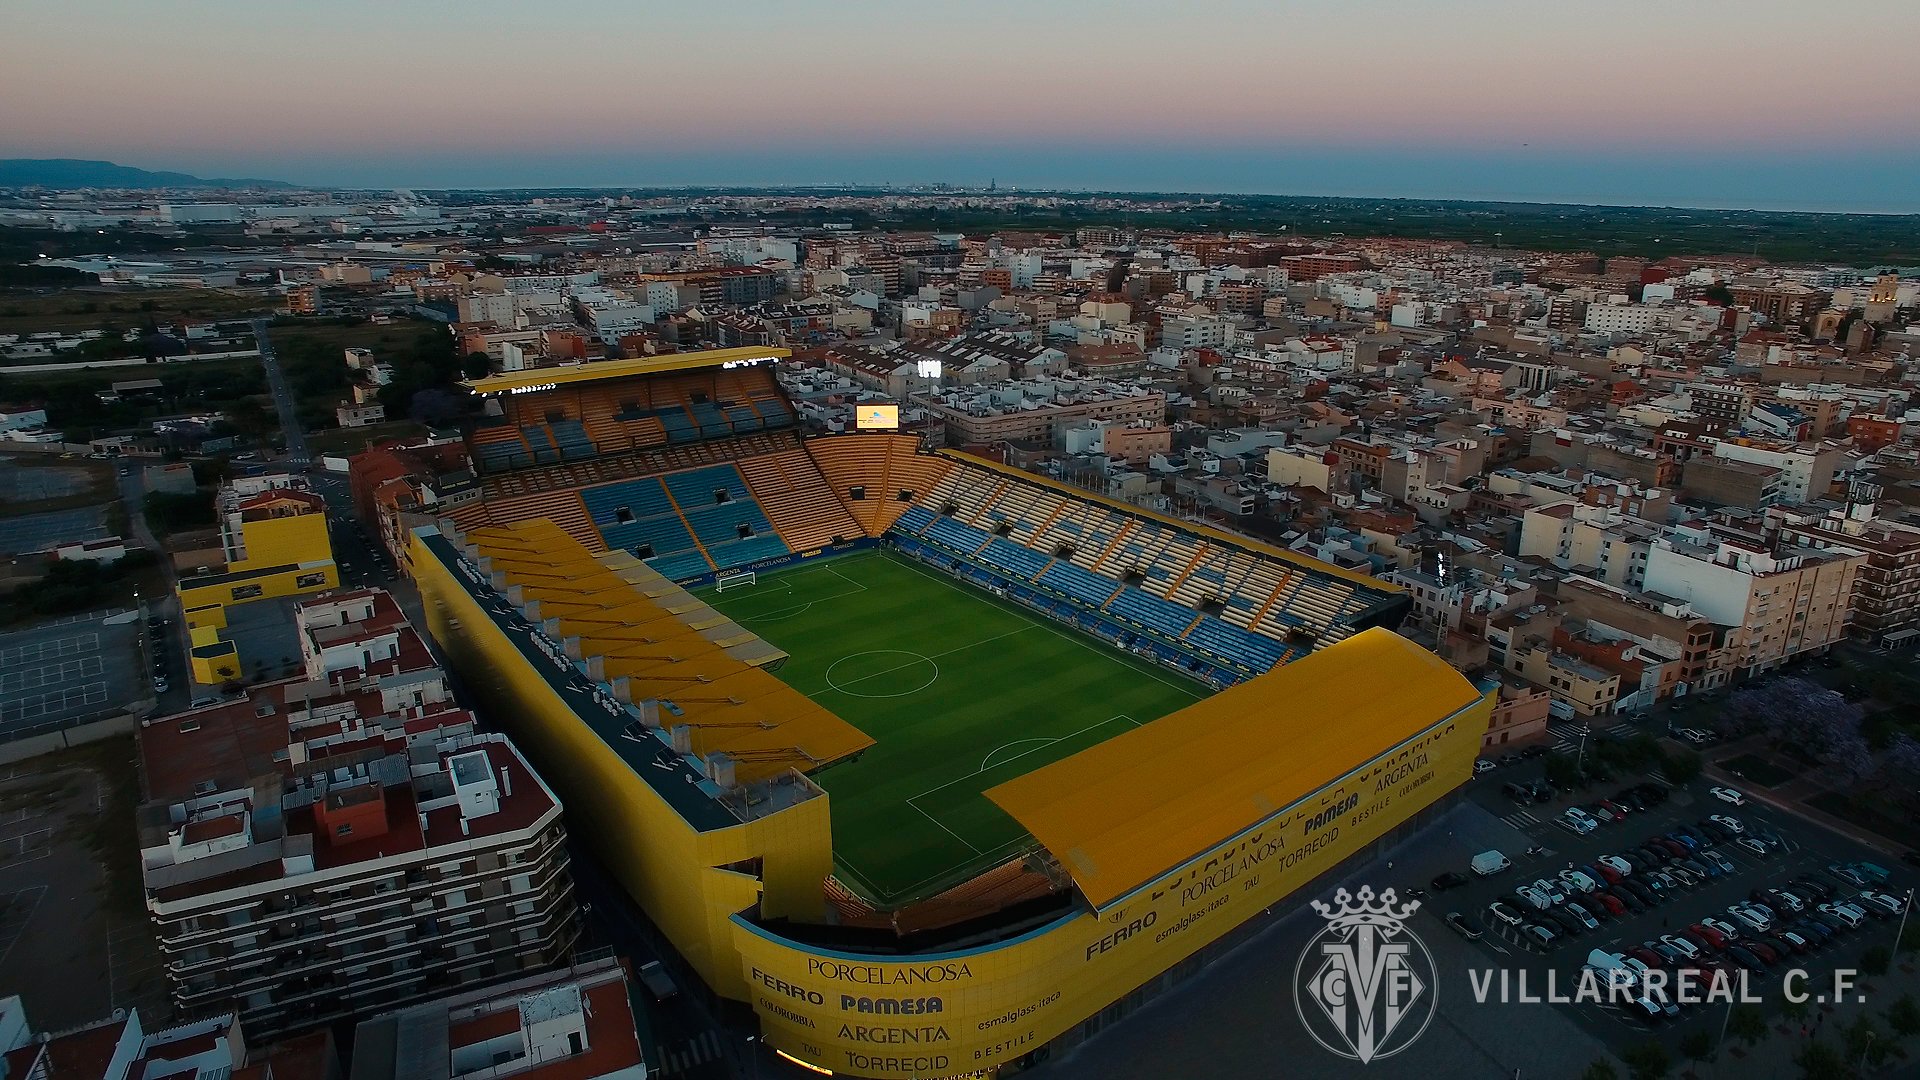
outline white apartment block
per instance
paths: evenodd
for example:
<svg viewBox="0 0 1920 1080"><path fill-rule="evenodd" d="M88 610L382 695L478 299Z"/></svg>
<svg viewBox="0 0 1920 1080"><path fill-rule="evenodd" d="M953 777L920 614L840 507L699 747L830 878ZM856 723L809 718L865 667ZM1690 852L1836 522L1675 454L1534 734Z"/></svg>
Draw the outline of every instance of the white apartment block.
<svg viewBox="0 0 1920 1080"><path fill-rule="evenodd" d="M477 733L472 715L457 706L423 642L386 592L359 590L322 595L296 609L305 669L300 677L250 687L241 698L145 722L138 735L144 798L137 815L146 903L157 932L175 1007L188 1016L232 1009L256 1036L309 1027L554 964L567 954L576 932L561 804L504 735Z"/></svg>

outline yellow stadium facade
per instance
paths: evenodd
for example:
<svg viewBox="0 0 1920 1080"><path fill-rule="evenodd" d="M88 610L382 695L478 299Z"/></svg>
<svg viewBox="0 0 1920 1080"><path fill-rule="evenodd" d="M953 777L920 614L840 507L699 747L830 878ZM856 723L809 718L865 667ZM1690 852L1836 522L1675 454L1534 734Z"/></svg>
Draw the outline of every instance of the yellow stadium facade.
<svg viewBox="0 0 1920 1080"><path fill-rule="evenodd" d="M823 888L834 865L829 797L795 770L743 784L761 800L712 806L695 774L674 775L663 736L624 721L639 712L606 696L606 684L575 686L582 668L553 652L591 650L602 613L674 609L696 621L704 612L619 554L593 556L546 521L460 533L418 529L409 553L435 638L564 797L576 832L597 843L601 859L716 993L752 1006L770 1046L817 1069L869 1078L984 1075L1029 1062L1098 1025L1109 1009L1375 842L1395 834L1469 778L1493 700L1430 653L1383 629L1372 629L987 792L1057 861L1079 895L1073 908L958 950L909 953L834 948ZM635 665L620 696L638 702L674 671ZM698 737L717 749L726 735L718 725ZM705 639L725 644L730 628L711 625ZM823 723L822 746L846 738Z"/></svg>

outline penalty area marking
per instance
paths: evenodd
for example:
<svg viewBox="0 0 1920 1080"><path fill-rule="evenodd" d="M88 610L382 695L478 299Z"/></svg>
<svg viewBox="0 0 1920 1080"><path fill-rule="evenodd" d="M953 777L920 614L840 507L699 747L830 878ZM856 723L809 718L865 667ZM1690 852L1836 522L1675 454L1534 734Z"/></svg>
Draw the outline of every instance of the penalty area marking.
<svg viewBox="0 0 1920 1080"><path fill-rule="evenodd" d="M728 613L729 617L743 624L763 624L784 621L807 612L816 604L829 602L869 591L869 586L842 573L833 565L797 569L783 574L763 585L755 584L756 593L749 596L782 591L790 596L794 593L793 579L804 573L828 573L848 584L851 588L804 602L758 614Z"/></svg>
<svg viewBox="0 0 1920 1080"><path fill-rule="evenodd" d="M1137 727L1142 725L1126 714L1118 714L1069 734L1057 737L1040 737L1016 740L1001 745L988 753L982 762L980 768L970 775L981 775L997 765L1012 761L1064 740L1109 724L1116 720L1124 720ZM997 763L994 759L1005 749L1037 742L1041 745L1011 756ZM914 797L918 798L940 788L935 788ZM957 778L947 784L958 782Z"/></svg>

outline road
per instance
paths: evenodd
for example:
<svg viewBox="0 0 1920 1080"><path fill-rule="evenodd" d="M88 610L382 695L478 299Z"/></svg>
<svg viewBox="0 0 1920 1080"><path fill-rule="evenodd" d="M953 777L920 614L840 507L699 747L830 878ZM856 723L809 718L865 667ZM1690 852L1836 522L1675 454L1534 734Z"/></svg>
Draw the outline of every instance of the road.
<svg viewBox="0 0 1920 1080"><path fill-rule="evenodd" d="M298 417L295 399L290 390L270 340L267 319L256 319L251 322L269 386L281 423L285 440L286 464L297 471L305 469L311 463L304 432Z"/></svg>
<svg viewBox="0 0 1920 1080"><path fill-rule="evenodd" d="M141 463L123 460L118 465L117 483L128 515L130 530L140 546L157 554L169 588L164 595L139 598L143 615L167 620L164 630L158 638L148 634L145 626L140 627L142 656L153 675L166 675L169 686L168 691L154 693L156 713L164 715L187 708L192 697L191 678L185 660L189 642L172 588L176 578L168 549L158 542L145 517L144 506L145 488ZM146 685L151 692L154 685L150 679Z"/></svg>

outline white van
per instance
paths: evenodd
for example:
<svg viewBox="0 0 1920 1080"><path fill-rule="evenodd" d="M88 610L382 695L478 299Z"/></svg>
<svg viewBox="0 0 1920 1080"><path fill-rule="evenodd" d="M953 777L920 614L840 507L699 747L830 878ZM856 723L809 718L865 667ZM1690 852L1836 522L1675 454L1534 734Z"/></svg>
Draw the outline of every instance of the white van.
<svg viewBox="0 0 1920 1080"><path fill-rule="evenodd" d="M1512 864L1506 856L1497 850L1490 850L1476 855L1472 858L1470 866L1475 874L1483 877L1497 874L1510 868Z"/></svg>

